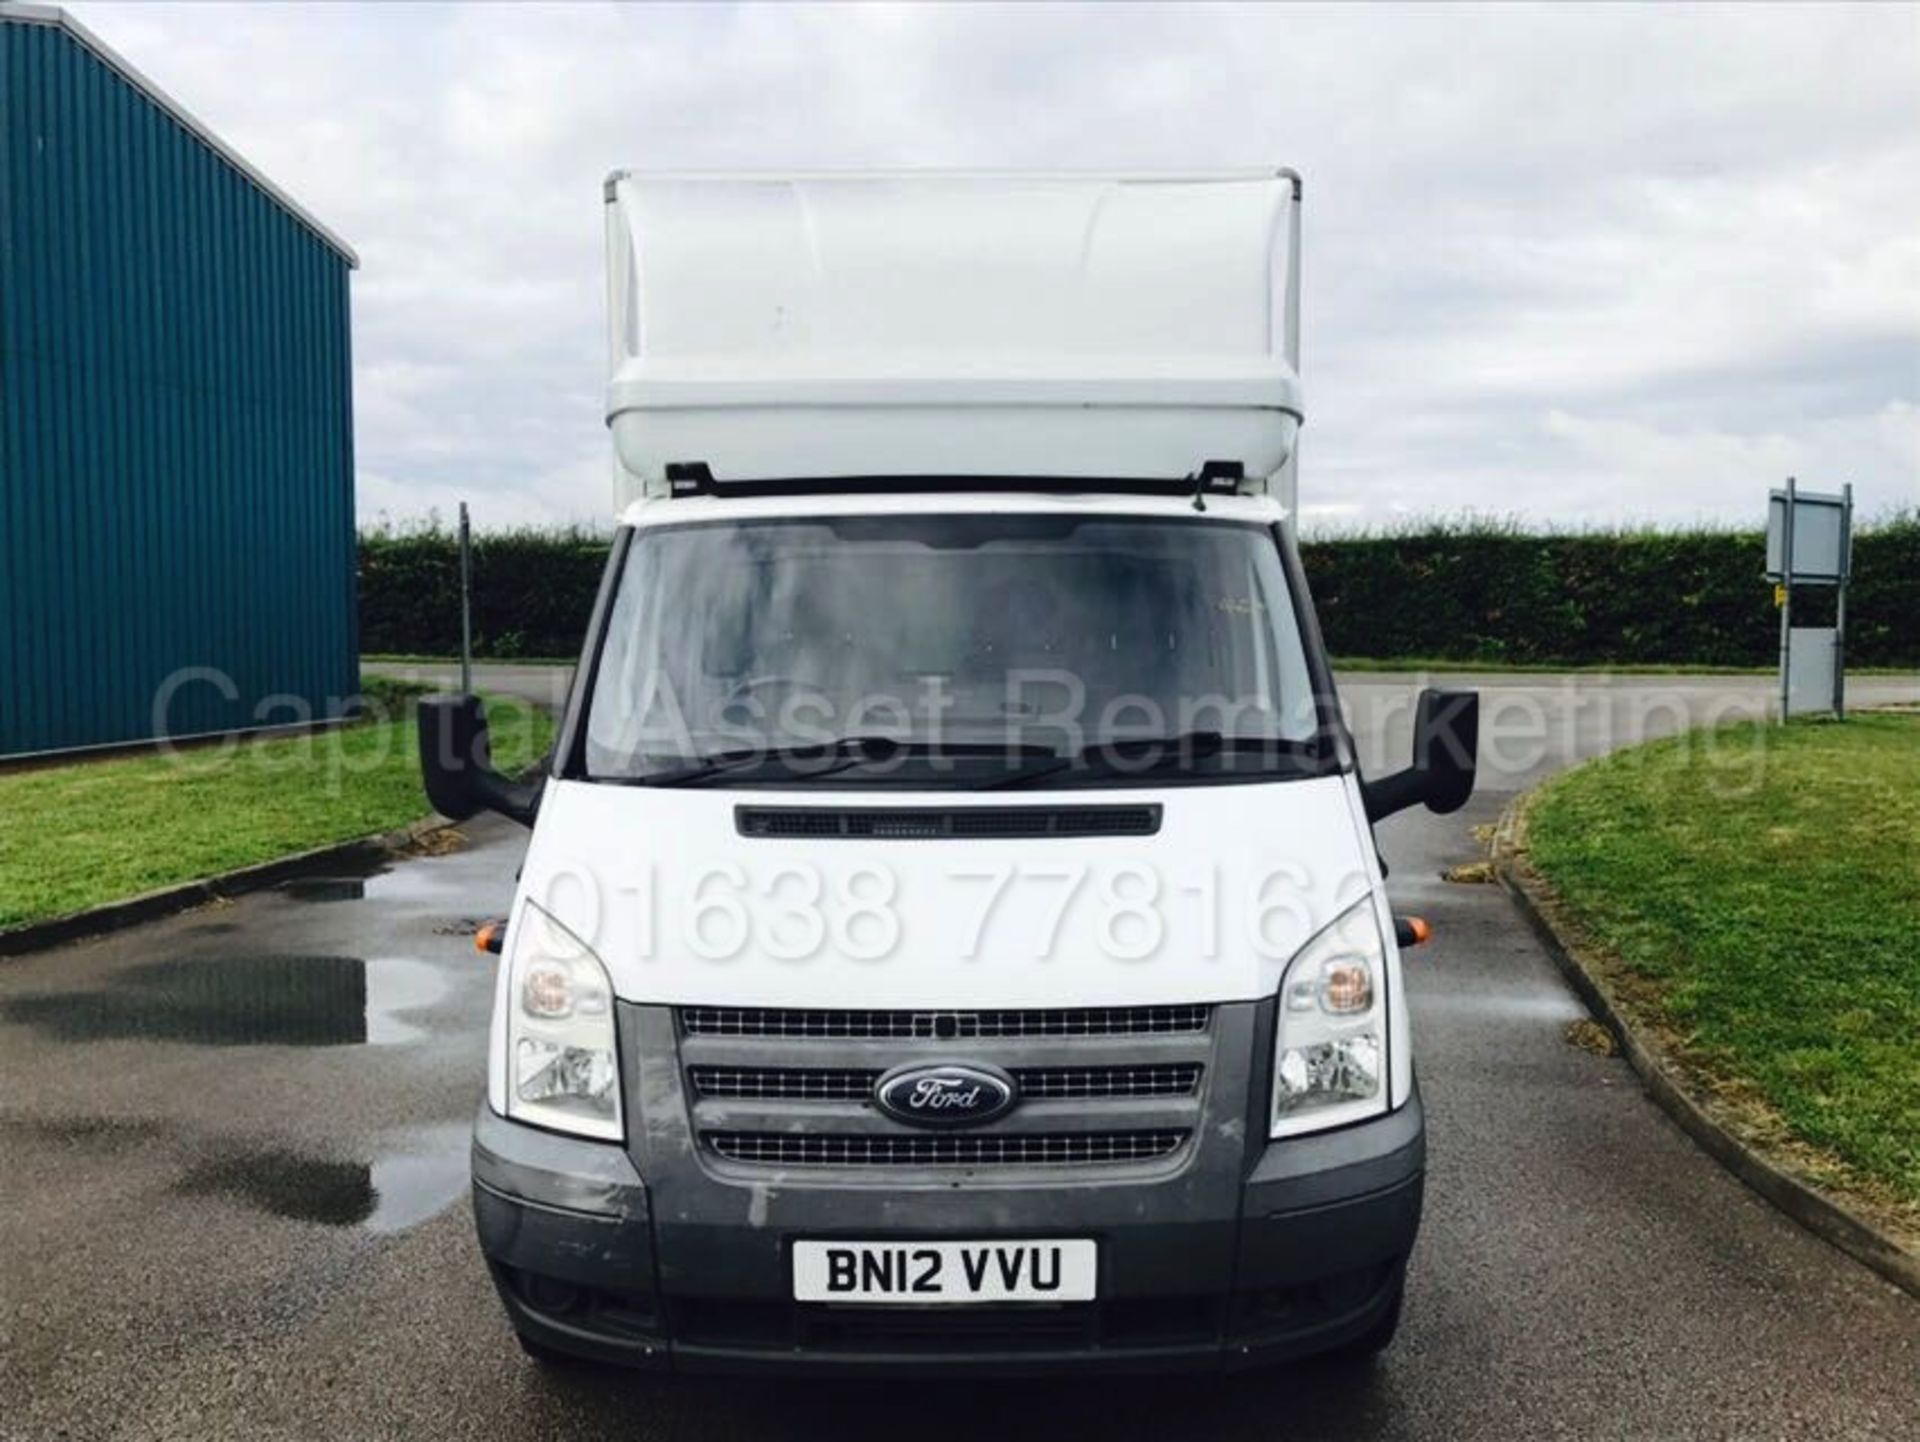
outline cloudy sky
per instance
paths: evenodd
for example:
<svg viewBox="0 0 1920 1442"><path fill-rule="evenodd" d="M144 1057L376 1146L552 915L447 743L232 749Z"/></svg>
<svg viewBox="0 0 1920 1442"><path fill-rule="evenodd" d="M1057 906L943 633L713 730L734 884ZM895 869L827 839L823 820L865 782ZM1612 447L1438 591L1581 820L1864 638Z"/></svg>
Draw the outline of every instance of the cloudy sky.
<svg viewBox="0 0 1920 1442"><path fill-rule="evenodd" d="M75 13L356 246L364 263L353 284L361 515L405 522L469 498L483 524L605 519L611 502L603 411L601 178L613 167L1181 166L1287 163L1308 178L1304 510L1323 527L1474 508L1540 524L1759 519L1763 489L1791 472L1811 486L1853 480L1867 510L1920 503L1920 6L1181 8L1120 7L200 5L72 3Z"/></svg>

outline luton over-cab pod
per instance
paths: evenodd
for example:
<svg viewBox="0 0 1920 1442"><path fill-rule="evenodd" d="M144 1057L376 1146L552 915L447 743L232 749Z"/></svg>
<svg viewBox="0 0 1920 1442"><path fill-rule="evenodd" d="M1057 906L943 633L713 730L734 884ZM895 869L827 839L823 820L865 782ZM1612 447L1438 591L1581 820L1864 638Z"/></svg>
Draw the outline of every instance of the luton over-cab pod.
<svg viewBox="0 0 1920 1442"><path fill-rule="evenodd" d="M1303 411L1297 370L1298 180L1290 173L1245 171L1184 176L903 174L732 176L617 174L607 184L611 335L608 417L617 450L617 509L682 477L727 483L858 478L1036 479L1173 483L1210 472L1262 493L1290 459Z"/></svg>

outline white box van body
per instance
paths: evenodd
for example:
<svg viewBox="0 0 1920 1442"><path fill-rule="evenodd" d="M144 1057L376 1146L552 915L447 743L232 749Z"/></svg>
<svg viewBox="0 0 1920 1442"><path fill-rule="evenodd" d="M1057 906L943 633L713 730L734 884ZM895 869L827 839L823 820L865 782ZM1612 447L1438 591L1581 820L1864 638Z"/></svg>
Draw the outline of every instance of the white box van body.
<svg viewBox="0 0 1920 1442"><path fill-rule="evenodd" d="M1461 805L1473 781L1474 698L1426 692L1411 769L1363 782L1341 719L1289 527L1291 462L1303 411L1298 373L1299 180L1288 172L1193 176L613 176L607 194L617 534L551 767L529 785L487 771L484 723L473 697L438 698L421 709L428 793L451 816L492 806L534 826L504 940L473 1182L480 1241L516 1332L530 1351L681 1370L1012 1372L1231 1365L1383 1346L1394 1330L1421 1204L1425 1144L1398 947L1370 824L1394 808Z"/></svg>

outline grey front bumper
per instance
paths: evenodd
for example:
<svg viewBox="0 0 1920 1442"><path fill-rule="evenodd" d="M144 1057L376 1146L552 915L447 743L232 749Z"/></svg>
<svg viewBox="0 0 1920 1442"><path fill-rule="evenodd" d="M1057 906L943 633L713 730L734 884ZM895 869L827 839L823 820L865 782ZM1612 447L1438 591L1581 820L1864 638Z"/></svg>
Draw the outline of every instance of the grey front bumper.
<svg viewBox="0 0 1920 1442"><path fill-rule="evenodd" d="M474 1142L474 1198L480 1241L515 1327L537 1344L601 1360L688 1371L1006 1373L1250 1365L1326 1350L1369 1331L1393 1306L1419 1223L1424 1170L1424 1117L1417 1093L1405 1107L1373 1122L1266 1145L1231 1177L1195 1187L1174 1177L1053 1185L996 1184L977 1177L939 1188L825 1187L797 1177L726 1186L727 1206L695 1206L669 1183L673 1208L662 1207L623 1148L551 1135L481 1112ZM1094 1236L1101 1246L1100 1301L1077 1308L941 1309L923 1329L899 1315L792 1303L788 1248L795 1237Z"/></svg>

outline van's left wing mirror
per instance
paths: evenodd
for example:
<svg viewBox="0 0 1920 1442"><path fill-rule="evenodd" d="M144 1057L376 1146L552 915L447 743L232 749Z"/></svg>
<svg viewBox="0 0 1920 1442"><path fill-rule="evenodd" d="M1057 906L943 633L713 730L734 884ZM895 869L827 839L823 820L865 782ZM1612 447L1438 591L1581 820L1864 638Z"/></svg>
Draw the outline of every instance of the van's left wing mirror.
<svg viewBox="0 0 1920 1442"><path fill-rule="evenodd" d="M532 826L539 802L540 786L512 781L492 769L486 715L478 697L465 693L423 697L417 709L423 782L429 801L437 812L457 822L484 810L492 810L528 827Z"/></svg>
<svg viewBox="0 0 1920 1442"><path fill-rule="evenodd" d="M1374 821L1422 802L1432 811L1443 814L1458 810L1472 794L1476 778L1479 698L1476 692L1427 688L1420 693L1416 704L1413 763L1409 768L1362 784L1367 819Z"/></svg>

